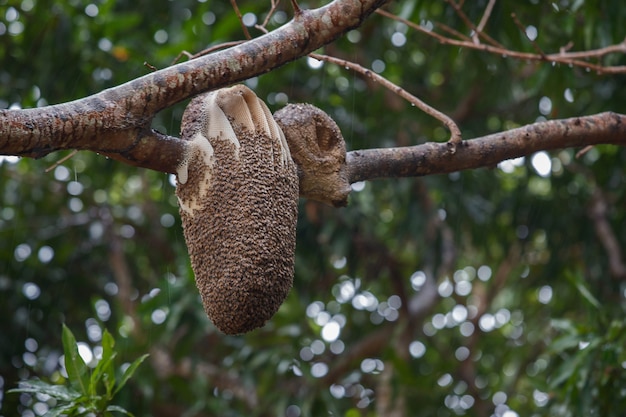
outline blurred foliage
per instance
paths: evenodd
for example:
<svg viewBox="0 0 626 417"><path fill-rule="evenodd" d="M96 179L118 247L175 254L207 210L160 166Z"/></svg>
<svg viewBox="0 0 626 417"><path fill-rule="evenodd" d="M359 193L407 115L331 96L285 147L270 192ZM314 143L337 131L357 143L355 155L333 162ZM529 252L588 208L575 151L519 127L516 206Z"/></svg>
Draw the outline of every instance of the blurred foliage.
<svg viewBox="0 0 626 417"><path fill-rule="evenodd" d="M575 322L569 319L553 319L552 327L558 331L558 337L553 340L547 352L555 368L548 380L548 387L553 390L562 392L564 403L552 404L552 416L569 415L573 409L575 415L588 415L619 416L626 407L626 397L624 393L626 381L623 365L626 361L626 328L623 320L609 317L598 300L593 296L580 276L570 276L570 280L580 294L581 302L587 305L588 317L585 321Z"/></svg>
<svg viewBox="0 0 626 417"><path fill-rule="evenodd" d="M172 178L164 174L130 167L83 151L56 167L64 152L38 160L3 158L0 167L0 359L0 415L41 416L52 404L49 395L7 392L21 381L34 378L62 384L61 323L67 323L80 343L96 352L103 347L106 331L115 336L117 357L127 363L149 352L150 357L114 401L136 416L388 416L532 416L621 415L626 397L624 345L625 277L615 276L598 222L608 223L623 260L626 242L625 149L600 145L577 159L573 149L546 153L484 169L416 179L394 179L355 184L349 207L337 210L304 200L300 205L295 285L285 304L263 329L238 337L220 335L205 317L193 280L179 220ZM0 0L0 107L31 107L77 99L151 72L144 62L161 69L171 64L182 51L197 52L209 46L244 38L239 22L228 1ZM467 139L550 118L584 115L610 110L624 113L625 76L603 76L578 68L529 62L444 45L397 22L374 14L358 29L324 48L324 52L368 66L454 118ZM358 74L304 58L246 83L275 110L290 102L310 102L326 110L339 123L350 149L409 145L448 138L440 124ZM626 10L618 0L568 1L497 2L485 31L509 49L533 52L534 48L510 17L513 11L523 24L537 29L536 45L551 53L571 43L573 51L598 48L621 42L625 37ZM390 11L427 27L439 23L469 36L470 30L448 2L405 0L388 5ZM154 127L176 136L183 105L158 114ZM263 23L271 2L239 1L248 22ZM290 5L284 0L266 28L272 30L290 19ZM474 23L481 19L487 0L466 3L462 9ZM603 64L626 65L623 53L602 58ZM310 1L301 7L316 7L324 2ZM250 26L253 37L262 32Z"/></svg>

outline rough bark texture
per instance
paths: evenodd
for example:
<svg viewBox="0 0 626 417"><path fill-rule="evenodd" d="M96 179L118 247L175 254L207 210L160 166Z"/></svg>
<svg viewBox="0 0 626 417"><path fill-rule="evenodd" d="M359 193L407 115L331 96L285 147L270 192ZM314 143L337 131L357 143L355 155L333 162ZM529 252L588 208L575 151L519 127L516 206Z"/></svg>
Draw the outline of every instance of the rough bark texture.
<svg viewBox="0 0 626 417"><path fill-rule="evenodd" d="M530 155L541 150L549 150L600 144L615 144L626 145L626 115L609 112L595 115L542 122L503 132L464 141L457 145L450 143L428 143L416 146L384 149L371 149L348 152L347 156L348 176L350 183L378 178L409 177L448 173L462 170L496 166L499 162L517 157Z"/></svg>
<svg viewBox="0 0 626 417"><path fill-rule="evenodd" d="M80 100L36 109L14 110L0 110L0 154L39 158L57 150L74 149L95 151L130 164L165 172L174 172L185 152L186 142L154 131L149 127L154 115L165 108L198 94L230 85L267 72L307 54L334 40L347 31L358 26L386 0L335 0L326 6L311 10L299 10L291 22L265 35L233 47L161 70Z"/></svg>
<svg viewBox="0 0 626 417"><path fill-rule="evenodd" d="M352 28L359 26L365 18L383 4L385 0L336 0L320 9L299 11L291 22L268 34L234 47L164 69L81 100L37 109L15 110L0 110L0 154L33 157L42 157L56 150L69 149L91 150L132 165L173 173L188 153L189 142L153 131L149 125L157 112L189 97L264 73L310 52L328 43ZM432 143L403 148L358 150L346 153L346 177L349 183L377 178L431 175L475 168L495 166L498 162L544 150L600 144L626 144L626 115L610 113L544 122L479 138L466 140L460 144ZM333 190L320 179L307 180L307 169L300 168L303 195L335 204L344 204L345 183L339 180ZM292 140L288 132L289 143L296 144L299 138ZM322 175L322 169L308 173Z"/></svg>
<svg viewBox="0 0 626 417"><path fill-rule="evenodd" d="M206 312L216 327L225 333L234 334L246 332L262 326L274 315L287 295L293 283L298 191L297 173L284 138L266 106L244 85L230 88L216 91L192 100L184 115L182 136L191 142L191 150L178 170L179 183L177 190L185 236L197 284Z"/></svg>

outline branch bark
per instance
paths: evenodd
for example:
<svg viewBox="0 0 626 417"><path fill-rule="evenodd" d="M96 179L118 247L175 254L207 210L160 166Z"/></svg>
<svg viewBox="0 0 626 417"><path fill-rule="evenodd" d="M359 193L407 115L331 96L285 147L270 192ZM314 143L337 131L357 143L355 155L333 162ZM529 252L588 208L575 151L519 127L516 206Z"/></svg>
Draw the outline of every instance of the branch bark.
<svg viewBox="0 0 626 417"><path fill-rule="evenodd" d="M478 138L463 141L459 144L447 143L430 143L409 147L361 150L347 153L348 176L350 183L378 178L423 176L484 167L493 167L501 161L531 154L541 150L550 150L601 144L611 144L626 145L626 115L608 112L595 115L542 122Z"/></svg>
<svg viewBox="0 0 626 417"><path fill-rule="evenodd" d="M181 101L203 92L227 86L267 72L307 54L332 41L349 30L358 26L387 0L336 0L326 6L312 10L298 10L292 21L271 33L233 47L161 70L86 98L67 103L33 109L0 111L0 154L39 158L57 150L69 149L92 150L129 164L165 172L173 172L183 157L187 145L185 141L155 131L149 126L156 113Z"/></svg>
<svg viewBox="0 0 626 417"><path fill-rule="evenodd" d="M187 141L154 131L149 125L157 112L195 95L225 86L262 74L309 53L332 41L347 31L358 26L387 0L336 0L326 6L312 10L298 10L291 22L268 34L230 48L164 69L80 100L36 109L0 110L0 154L39 158L57 150L74 149L94 151L132 165L170 173L174 173L187 152ZM601 144L626 144L626 116L610 112L596 115L544 122L457 143L428 143L412 147L350 151L346 159L349 183L379 178L432 175L482 167L492 167L501 161L545 150Z"/></svg>

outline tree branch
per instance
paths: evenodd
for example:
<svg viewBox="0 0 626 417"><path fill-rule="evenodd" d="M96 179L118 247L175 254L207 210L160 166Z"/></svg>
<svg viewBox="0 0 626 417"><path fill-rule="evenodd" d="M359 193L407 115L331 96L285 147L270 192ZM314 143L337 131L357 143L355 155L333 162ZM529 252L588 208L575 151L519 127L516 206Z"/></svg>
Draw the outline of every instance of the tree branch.
<svg viewBox="0 0 626 417"><path fill-rule="evenodd" d="M203 92L226 86L267 72L307 54L332 41L349 30L359 26L375 9L384 4L386 0L336 0L326 6L312 10L301 10L291 22L272 32L242 44L196 59L175 65L83 99L67 103L34 109L0 111L0 154L39 158L57 150L70 149L92 150L129 164L172 173L185 155L186 142L151 130L150 124L156 113L181 101Z"/></svg>
<svg viewBox="0 0 626 417"><path fill-rule="evenodd" d="M336 0L326 6L312 10L300 10L291 22L274 31L260 37L223 50L164 69L80 100L41 108L18 110L0 110L0 154L24 156L37 158L58 150L69 149L91 150L132 165L170 173L174 172L186 154L187 141L154 131L150 126L153 117L161 110L199 93L229 85L262 74L309 53L357 26L386 0ZM347 154L347 169L350 183L377 178L419 176L452 172L467 169L495 166L498 162L544 150L600 144L626 144L626 116L610 112L591 116L545 122L465 141L455 146L451 143L428 143L414 147L352 151ZM461 42L463 46L476 47L472 42Z"/></svg>
<svg viewBox="0 0 626 417"><path fill-rule="evenodd" d="M457 144L462 140L461 133L457 125L450 117L430 106L423 101L408 92L380 75L356 63L326 55L311 53L309 56L320 61L326 61L362 74L408 101L425 113L443 123L451 133L450 142Z"/></svg>
<svg viewBox="0 0 626 417"><path fill-rule="evenodd" d="M478 32L467 16L461 11L460 6L451 0L447 0L461 18L465 21L467 26L476 32L474 39L484 38L489 44L473 41L461 34L441 24L436 24L447 32L459 37L459 39L447 37L420 25L383 10L376 10L378 14L405 24L415 30L438 41L442 44L481 51L527 61L540 61L579 67L594 71L600 74L621 74L626 73L626 66L622 65L614 66L606 66L589 62L583 59L598 58L614 53L623 54L626 50L626 38L618 44L593 50L574 52L567 52L567 48L563 48L557 53L531 53L512 50L505 47L483 32Z"/></svg>
<svg viewBox="0 0 626 417"><path fill-rule="evenodd" d="M430 143L409 147L361 150L348 152L347 157L348 178L350 183L378 178L421 176L446 173L483 167L493 167L501 161L531 154L541 150L549 150L599 144L617 144L626 145L626 115L608 112L596 115L549 121L529 125L515 129L478 138L465 140L455 147L450 143Z"/></svg>

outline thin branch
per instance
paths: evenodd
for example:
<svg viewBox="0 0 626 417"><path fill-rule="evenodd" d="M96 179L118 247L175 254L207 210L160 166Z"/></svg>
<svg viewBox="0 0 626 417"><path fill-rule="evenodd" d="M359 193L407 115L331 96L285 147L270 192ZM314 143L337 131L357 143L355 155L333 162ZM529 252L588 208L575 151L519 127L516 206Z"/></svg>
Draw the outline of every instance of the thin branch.
<svg viewBox="0 0 626 417"><path fill-rule="evenodd" d="M260 25L255 25L255 29L256 28L266 33L268 32L266 28L271 18L274 14L275 13L277 8L280 3L280 0L271 0L271 7L264 20L262 24Z"/></svg>
<svg viewBox="0 0 626 417"><path fill-rule="evenodd" d="M581 158L592 149L593 149L594 146L592 145L587 145L576 153L575 157L577 158L575 159L579 159Z"/></svg>
<svg viewBox="0 0 626 417"><path fill-rule="evenodd" d="M545 53L544 52L535 41L534 39L531 39L527 32L527 29L521 22L517 17L516 13L512 13L511 16L515 24L529 41L535 50L542 58L542 59L546 60L548 59Z"/></svg>
<svg viewBox="0 0 626 417"><path fill-rule="evenodd" d="M609 54L618 53L622 54L626 53L626 37L621 43L605 47L592 50L575 52L566 52L567 48L566 47L562 48L564 50L560 54L568 58L577 59L600 58Z"/></svg>
<svg viewBox="0 0 626 417"><path fill-rule="evenodd" d="M442 122L451 132L450 142L456 144L460 143L462 139L460 130L454 121L448 116L425 103L402 88L376 73L355 63L341 59L325 55L313 54L308 55L315 59L333 63L343 67L351 69L366 76L375 82L383 86L411 103L427 114Z"/></svg>
<svg viewBox="0 0 626 417"><path fill-rule="evenodd" d="M252 38L246 26L243 21L243 17L241 13L237 3L236 0L230 0L231 5L233 8L238 18L244 34L245 38L249 40L252 39Z"/></svg>
<svg viewBox="0 0 626 417"><path fill-rule="evenodd" d="M490 17L494 7L496 0L489 0L489 2L486 7L482 17L477 27L477 32L479 33L483 31Z"/></svg>
<svg viewBox="0 0 626 417"><path fill-rule="evenodd" d="M214 52L220 50L239 45L245 42L245 40L241 40L237 41L233 41L225 42L215 45L209 47L199 52L193 54L183 50L177 56L173 61L172 64L173 65L179 62L183 55L190 59L190 60L204 56ZM263 32L268 33L267 30Z"/></svg>
<svg viewBox="0 0 626 417"><path fill-rule="evenodd" d="M50 166L51 167L46 168L44 172L48 173L74 156L79 152L77 150L73 150L72 152L60 159Z"/></svg>
<svg viewBox="0 0 626 417"><path fill-rule="evenodd" d="M626 53L626 39L620 43L606 47L587 51L571 52L566 52L563 47L558 53L546 54L542 55L533 53L521 52L508 49L503 46L497 46L482 44L477 44L464 38L460 40L447 37L428 29L408 20L392 14L383 10L377 10L376 13L405 24L415 30L435 39L442 44L476 50L513 58L521 60L550 62L579 67L597 72L599 74L621 74L626 73L626 66L605 66L591 63L582 59L599 58L614 53Z"/></svg>
<svg viewBox="0 0 626 417"><path fill-rule="evenodd" d="M462 11L461 6L456 3L455 1L451 0L446 0L446 2L450 4L453 8L457 14L466 25L470 29L481 38L492 45L497 47L504 48L504 46L495 40L485 33L480 30L474 25L466 14Z"/></svg>
<svg viewBox="0 0 626 417"><path fill-rule="evenodd" d="M434 25L438 28L447 33L453 36L455 36L459 39L469 42L473 41L472 40L472 37L470 37L454 29L449 26L439 22L435 22ZM377 13L381 14L382 15L378 9Z"/></svg>

